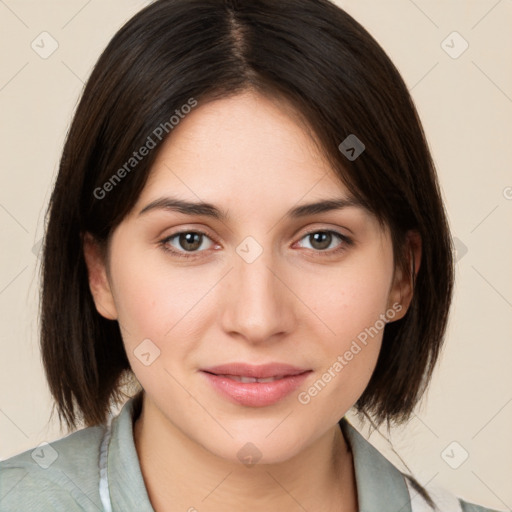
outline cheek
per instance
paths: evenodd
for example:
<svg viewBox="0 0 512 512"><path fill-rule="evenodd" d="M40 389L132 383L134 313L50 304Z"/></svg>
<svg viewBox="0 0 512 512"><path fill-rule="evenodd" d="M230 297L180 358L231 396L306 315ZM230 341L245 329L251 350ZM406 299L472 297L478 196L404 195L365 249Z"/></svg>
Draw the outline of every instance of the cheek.
<svg viewBox="0 0 512 512"><path fill-rule="evenodd" d="M137 260L132 258L127 264L118 266L116 280L116 304L126 353L131 367L137 379L145 390L152 390L157 393L162 384L172 387L174 370L169 360L170 353L174 361L181 362L190 348L189 335L183 328L187 326L187 312L193 311L193 301L197 302L198 287L181 286L181 280L166 276L147 263L137 266Z"/></svg>
<svg viewBox="0 0 512 512"><path fill-rule="evenodd" d="M124 247L120 239L117 249L117 258L113 266L112 280L115 284L114 294L119 318L130 337L153 337L161 339L191 311L214 284L213 279L196 267L172 266L166 259L165 253L160 249L151 248Z"/></svg>
<svg viewBox="0 0 512 512"><path fill-rule="evenodd" d="M333 266L323 272L316 275L297 277L298 294L303 297L308 297L305 301L324 327L326 346L331 350L341 350L348 349L350 342L366 329L372 327L386 311L392 276L392 253L377 245L370 251L363 252L337 266Z"/></svg>
<svg viewBox="0 0 512 512"><path fill-rule="evenodd" d="M312 310L320 321L315 320L310 323L310 328L315 331L311 336L316 339L316 349L322 356L322 365L317 370L317 380L310 385L299 398L299 403L309 407L312 414L325 414L327 403L337 405L329 409L333 420L342 416L359 398L368 384L376 364L380 350L385 326L385 315L390 313L387 309L388 294L392 276L392 258L390 253L374 250L365 255L332 269L329 275L325 274L311 277L302 282L300 293L307 295Z"/></svg>
<svg viewBox="0 0 512 512"><path fill-rule="evenodd" d="M143 386L152 380L160 378L169 379L169 375L162 375L157 370L165 371L163 366L174 373L174 366L187 364L187 356L196 348L200 338L199 332L207 321L205 308L214 311L216 306L211 302L210 292L218 280L218 276L199 268L171 267L161 255L117 251L124 256L118 258L112 278L116 285L114 293L124 344L132 369Z"/></svg>

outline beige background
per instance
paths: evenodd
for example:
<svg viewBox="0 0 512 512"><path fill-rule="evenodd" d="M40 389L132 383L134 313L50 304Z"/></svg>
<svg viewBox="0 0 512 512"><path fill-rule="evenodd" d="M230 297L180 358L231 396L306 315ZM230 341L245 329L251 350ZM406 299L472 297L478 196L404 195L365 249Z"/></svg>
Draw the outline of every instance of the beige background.
<svg viewBox="0 0 512 512"><path fill-rule="evenodd" d="M423 485L428 482L444 486L463 498L502 510L512 509L512 371L512 249L511 232L512 208L512 66L512 0L447 1L421 0L341 0L337 1L376 37L400 70L418 106L437 166L454 236L458 241L457 285L446 348L427 397L408 426L391 432L392 445ZM0 361L0 459L61 436L55 423L47 424L51 404L39 357L37 330L37 242L41 239L44 215L67 127L83 84L99 54L121 24L148 2L132 0L32 0L0 0L0 113L0 151L1 159L0 218L2 246L0 261L1 356ZM44 30L59 43L56 51L44 60L30 46ZM397 464L389 444L376 432L369 439ZM449 466L458 462L466 451L470 457L456 470ZM458 58L454 58L466 42L470 45Z"/></svg>

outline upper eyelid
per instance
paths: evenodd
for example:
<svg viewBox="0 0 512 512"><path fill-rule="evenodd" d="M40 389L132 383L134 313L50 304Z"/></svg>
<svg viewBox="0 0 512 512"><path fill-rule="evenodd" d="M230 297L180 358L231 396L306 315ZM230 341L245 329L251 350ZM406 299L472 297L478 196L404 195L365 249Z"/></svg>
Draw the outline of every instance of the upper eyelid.
<svg viewBox="0 0 512 512"><path fill-rule="evenodd" d="M309 230L302 234L303 235L299 238L302 238L308 235L319 232L327 232L336 234L342 237L349 238L349 236L345 235L334 228L315 228L310 230Z"/></svg>

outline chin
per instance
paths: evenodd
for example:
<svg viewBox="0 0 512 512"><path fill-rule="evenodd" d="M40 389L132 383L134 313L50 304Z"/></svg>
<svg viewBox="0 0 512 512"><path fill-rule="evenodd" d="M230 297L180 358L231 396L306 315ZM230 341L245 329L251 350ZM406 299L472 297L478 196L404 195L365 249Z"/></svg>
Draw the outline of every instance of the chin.
<svg viewBox="0 0 512 512"><path fill-rule="evenodd" d="M281 425L276 428L286 414L278 419L269 420L262 423L261 428L252 428L246 431L242 429L237 432L227 424L226 428L234 437L227 439L224 435L221 443L211 438L205 439L202 445L214 455L232 463L243 464L249 467L264 464L277 464L285 462L296 456L309 444L315 440L314 434L309 441L305 438L303 429L292 432Z"/></svg>

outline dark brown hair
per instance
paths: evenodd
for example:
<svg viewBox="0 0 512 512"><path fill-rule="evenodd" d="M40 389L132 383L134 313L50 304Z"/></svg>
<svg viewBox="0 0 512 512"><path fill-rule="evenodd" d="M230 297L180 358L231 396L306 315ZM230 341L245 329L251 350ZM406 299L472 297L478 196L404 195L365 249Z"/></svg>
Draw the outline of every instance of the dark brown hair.
<svg viewBox="0 0 512 512"><path fill-rule="evenodd" d="M358 412L371 415L376 423L407 420L429 381L444 338L453 284L453 269L451 239L431 155L414 105L400 74L377 42L351 16L327 0L158 0L138 13L119 30L100 57L88 81L69 130L47 214L47 227L44 246L41 310L41 345L46 374L60 417L70 428L82 421L87 425L103 423L112 404L123 399L121 383L132 375L117 322L104 319L96 310L89 287L83 252L83 234L89 232L106 248L111 234L134 205L146 181L162 141L154 137L155 147L102 198L98 192L163 123L192 98L199 104L251 89L274 98L284 98L305 120L342 183L391 231L396 265L409 271L404 250L406 233L416 229L422 240L421 266L416 279L413 300L404 319L387 324L377 365L368 386L356 405ZM365 144L365 150L356 160L348 160L337 146L352 133Z"/></svg>

